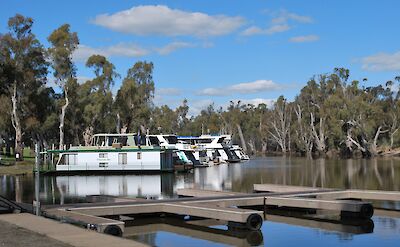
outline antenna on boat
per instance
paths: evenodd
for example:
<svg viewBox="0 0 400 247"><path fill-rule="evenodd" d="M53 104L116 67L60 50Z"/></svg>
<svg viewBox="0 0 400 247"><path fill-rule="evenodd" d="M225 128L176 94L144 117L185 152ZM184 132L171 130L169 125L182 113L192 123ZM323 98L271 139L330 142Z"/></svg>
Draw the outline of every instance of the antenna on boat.
<svg viewBox="0 0 400 247"><path fill-rule="evenodd" d="M204 124L202 122L201 127L201 133L203 136L204 132Z"/></svg>

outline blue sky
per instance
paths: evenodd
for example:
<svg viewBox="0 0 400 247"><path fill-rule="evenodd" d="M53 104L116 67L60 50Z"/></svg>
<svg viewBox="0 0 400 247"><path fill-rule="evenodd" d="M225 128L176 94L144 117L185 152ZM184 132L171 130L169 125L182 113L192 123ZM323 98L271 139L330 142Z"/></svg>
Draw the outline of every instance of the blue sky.
<svg viewBox="0 0 400 247"><path fill-rule="evenodd" d="M217 1L213 0L145 1L74 1L43 1L1 0L0 17L0 32L6 32L7 19L17 13L34 18L34 33L48 47L47 38L50 33L64 23L69 23L72 30L78 32L81 45L73 57L77 64L79 79L84 80L92 77L93 73L84 67L84 61L90 54L99 53L108 57L123 79L128 68L139 60L151 61L155 64L154 77L156 85L155 104L166 104L174 108L186 97L189 101L192 116L212 102L217 106L226 106L230 100L241 100L247 103L270 102L282 94L291 101L313 75L330 72L336 67L350 68L352 79L368 78L367 86L386 82L400 74L400 39L398 11L400 7L400 1L393 0L377 1L356 0L314 1L281 1L263 0L245 1L231 0ZM114 91L120 86L121 79L117 79Z"/></svg>

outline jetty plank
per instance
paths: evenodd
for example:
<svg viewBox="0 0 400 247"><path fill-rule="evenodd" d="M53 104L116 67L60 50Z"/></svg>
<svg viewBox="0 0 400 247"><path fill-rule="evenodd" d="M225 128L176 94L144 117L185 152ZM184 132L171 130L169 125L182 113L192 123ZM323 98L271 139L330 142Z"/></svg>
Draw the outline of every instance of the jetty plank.
<svg viewBox="0 0 400 247"><path fill-rule="evenodd" d="M356 201L334 200L325 200L305 198L297 198L271 197L267 197L265 201L266 205L282 207L306 208L315 209L334 210L332 211L346 212L361 213L360 216L368 218L372 217L373 213L373 206L369 203Z"/></svg>
<svg viewBox="0 0 400 247"><path fill-rule="evenodd" d="M273 184L254 184L253 187L254 191L259 192L276 192L280 193L285 192L299 192L314 191L318 191L325 188L308 187L302 186L283 185Z"/></svg>
<svg viewBox="0 0 400 247"><path fill-rule="evenodd" d="M116 237L89 230L83 230L82 228L68 224L61 223L57 221L52 220L26 213L22 213L20 214L14 214L0 215L0 220L4 221L43 235L70 245L78 247L107 247L111 246L128 247L136 246L141 247L147 246L147 245L131 240Z"/></svg>
<svg viewBox="0 0 400 247"><path fill-rule="evenodd" d="M68 211L61 209L52 209L54 210L49 210L45 212L46 216L48 217L57 219L63 221L63 220L67 220L71 223L80 224L84 226L88 224L90 224L96 226L97 231L102 233L105 229L107 226L114 225L119 226L122 232L124 231L125 222L100 217L84 214L82 214L78 212L74 212Z"/></svg>
<svg viewBox="0 0 400 247"><path fill-rule="evenodd" d="M179 189L178 188L177 193L179 196L196 197L202 197L219 196L238 195L243 195L246 193L234 192L224 191L206 190L200 189L186 188L184 189Z"/></svg>
<svg viewBox="0 0 400 247"><path fill-rule="evenodd" d="M97 216L112 215L128 215L133 214L156 213L169 213L181 215L186 215L230 221L245 223L249 216L253 214L263 215L262 211L233 208L219 207L214 205L190 203L191 204L177 203L161 203L156 204L143 204L112 206L91 207L79 208L72 208L67 210L75 212Z"/></svg>

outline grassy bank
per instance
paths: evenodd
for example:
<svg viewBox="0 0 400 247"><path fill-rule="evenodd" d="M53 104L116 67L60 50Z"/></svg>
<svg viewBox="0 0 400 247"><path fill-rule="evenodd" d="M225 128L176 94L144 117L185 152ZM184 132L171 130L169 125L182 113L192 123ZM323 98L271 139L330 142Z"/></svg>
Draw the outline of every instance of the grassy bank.
<svg viewBox="0 0 400 247"><path fill-rule="evenodd" d="M25 148L23 151L24 157L24 161L22 161L16 162L13 153L12 149L11 152L11 156L9 156L1 155L1 151L0 154L0 175L17 175L28 174L33 173L33 168L35 163L35 159L33 153L29 148ZM5 150L3 150L3 153L5 153Z"/></svg>
<svg viewBox="0 0 400 247"><path fill-rule="evenodd" d="M3 159L2 162L0 166L0 175L17 175L28 174L33 173L34 161L35 160L26 160L18 162L3 162Z"/></svg>

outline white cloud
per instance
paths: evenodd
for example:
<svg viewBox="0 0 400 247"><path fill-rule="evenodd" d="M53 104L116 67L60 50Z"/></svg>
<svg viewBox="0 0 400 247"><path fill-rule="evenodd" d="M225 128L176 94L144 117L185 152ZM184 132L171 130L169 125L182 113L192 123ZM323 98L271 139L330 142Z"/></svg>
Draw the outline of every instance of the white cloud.
<svg viewBox="0 0 400 247"><path fill-rule="evenodd" d="M292 42L296 43L311 42L317 41L319 40L319 36L317 35L306 35L304 36L298 36L290 38L289 41Z"/></svg>
<svg viewBox="0 0 400 247"><path fill-rule="evenodd" d="M282 86L270 80L255 80L257 81L234 84L228 87L224 88L206 88L202 90L201 90L197 93L198 95L209 96L219 96L230 95L235 93L242 94L249 94L267 91L273 91L282 89Z"/></svg>
<svg viewBox="0 0 400 247"><path fill-rule="evenodd" d="M220 88L206 88L204 89L203 89L196 93L199 95L206 96L221 96L230 94L231 93L227 90Z"/></svg>
<svg viewBox="0 0 400 247"><path fill-rule="evenodd" d="M292 28L287 24L276 24L278 25L274 25L270 27L265 30L265 33L270 35L273 34L287 31Z"/></svg>
<svg viewBox="0 0 400 247"><path fill-rule="evenodd" d="M304 16L289 12L286 10L283 10L279 11L276 17L271 20L272 23L278 24L282 24L286 23L291 20L292 21L298 22L301 23L312 23L313 21L313 19L312 18L308 16Z"/></svg>
<svg viewBox="0 0 400 247"><path fill-rule="evenodd" d="M188 35L202 37L224 35L228 34L234 31L244 24L245 20L241 17L237 16L233 17L222 15L216 15L212 16L201 12L192 12L169 8L168 6L162 5L141 5L112 14L104 14L96 16L92 23L120 32L139 35L152 35L175 36Z"/></svg>
<svg viewBox="0 0 400 247"><path fill-rule="evenodd" d="M133 43L121 43L114 45L103 47L92 47L85 45L79 45L77 50L73 53L73 60L81 62L85 62L90 56L95 54L102 55L108 58L113 57L141 57L152 53L156 53L160 55L167 55L179 49L186 48L196 47L200 47L207 48L212 47L212 44L205 43L203 45L185 42L176 41L168 44L162 47L158 47L146 48Z"/></svg>
<svg viewBox="0 0 400 247"><path fill-rule="evenodd" d="M253 99L240 99L232 100L234 102L238 102L240 100L241 102L241 104L248 105L246 104L251 104L257 107L260 104L265 104L269 108L273 106L276 100L274 99L273 99L255 98Z"/></svg>
<svg viewBox="0 0 400 247"><path fill-rule="evenodd" d="M275 24L277 25L273 25L268 28L264 29L262 29L256 26L252 26L239 33L244 36L249 36L263 34L271 35L277 33L288 31L288 30L292 28L287 24Z"/></svg>
<svg viewBox="0 0 400 247"><path fill-rule="evenodd" d="M257 106L260 104L264 104L268 106L266 107L272 107L274 104L276 100L274 99L255 98L253 99L245 99L241 101L245 104L251 104Z"/></svg>
<svg viewBox="0 0 400 247"><path fill-rule="evenodd" d="M288 23L293 22L302 23L304 24L313 22L312 18L308 16L304 16L289 12L285 10L282 10L275 14L275 17L271 19L269 27L265 28L261 28L256 26L252 26L239 33L244 36L260 35L264 34L265 35L271 35L277 33L284 32L289 30L292 29L292 25Z"/></svg>
<svg viewBox="0 0 400 247"><path fill-rule="evenodd" d="M208 99L203 99L205 100L189 100L188 105L189 103L189 110L188 115L190 116L194 116L199 115L201 111L207 109L208 106L214 103L212 100Z"/></svg>
<svg viewBox="0 0 400 247"><path fill-rule="evenodd" d="M241 35L245 36L249 36L254 35L261 34L265 31L264 30L256 26L252 26L248 28L241 32Z"/></svg>
<svg viewBox="0 0 400 247"><path fill-rule="evenodd" d="M196 46L195 44L184 42L173 42L171 43L166 45L166 46L159 48L155 48L156 51L161 55L167 55L174 51L178 49L184 48L188 48Z"/></svg>
<svg viewBox="0 0 400 247"><path fill-rule="evenodd" d="M86 62L87 58L95 54L102 55L106 57L138 57L147 55L150 51L135 44L129 43L120 43L118 44L106 47L102 47L96 48L84 45L79 45L78 49L73 53L73 59L76 61Z"/></svg>
<svg viewBox="0 0 400 247"><path fill-rule="evenodd" d="M364 57L358 60L361 62L363 71L364 70L371 71L399 71L400 69L400 51L396 51L398 52L390 53L378 53L374 55Z"/></svg>

